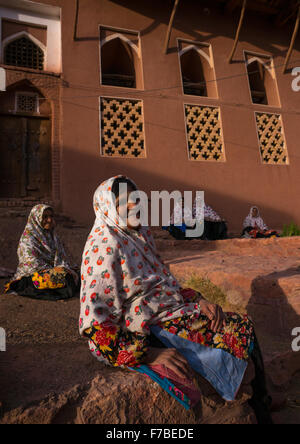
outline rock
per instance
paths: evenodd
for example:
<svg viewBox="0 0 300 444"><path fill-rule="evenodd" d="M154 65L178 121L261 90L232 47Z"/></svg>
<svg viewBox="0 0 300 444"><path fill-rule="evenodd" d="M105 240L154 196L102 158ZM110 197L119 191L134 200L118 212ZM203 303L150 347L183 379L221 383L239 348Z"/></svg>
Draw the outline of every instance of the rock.
<svg viewBox="0 0 300 444"><path fill-rule="evenodd" d="M172 398L155 383L141 375L129 375L124 372L117 375L112 374L108 379L100 376L93 381L91 388L81 407L81 416L86 424L213 424L222 423L251 424L256 423L255 416L247 402L251 395L251 389L248 385L242 387L237 401L230 403L224 402L209 385L206 381L202 379L200 385L204 397L192 411L186 411L177 401Z"/></svg>
<svg viewBox="0 0 300 444"><path fill-rule="evenodd" d="M196 255L191 249L188 253L182 249L178 254L167 260L171 270L180 280L186 280L192 274L206 278L219 287L226 293L228 302L239 307L250 314L261 331L270 335L281 336L290 340L291 330L300 325L300 237L286 238L260 240L236 239L212 242L203 242L202 246ZM168 259L171 253L166 253Z"/></svg>
<svg viewBox="0 0 300 444"><path fill-rule="evenodd" d="M251 389L246 378L236 401L231 404L222 400L205 380L201 380L200 384L203 394L202 400L194 409L187 411L175 400L150 379L142 375L123 370L107 369L97 362L99 374L85 385L77 385L68 390L50 394L43 399L32 401L19 407L6 412L0 420L0 424L220 424L255 424L256 420L253 412L247 403L251 395Z"/></svg>

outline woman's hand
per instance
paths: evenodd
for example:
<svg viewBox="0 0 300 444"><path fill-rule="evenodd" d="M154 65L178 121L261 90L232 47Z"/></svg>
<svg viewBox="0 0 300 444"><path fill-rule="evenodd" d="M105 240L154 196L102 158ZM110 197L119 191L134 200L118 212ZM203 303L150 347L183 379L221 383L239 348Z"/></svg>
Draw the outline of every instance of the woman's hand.
<svg viewBox="0 0 300 444"><path fill-rule="evenodd" d="M191 379L191 376L194 376L194 371L190 368L188 363L186 359L175 349L171 349L155 348L150 347L143 362L144 364L151 365L163 365L174 372L177 376L184 379L187 378Z"/></svg>
<svg viewBox="0 0 300 444"><path fill-rule="evenodd" d="M222 328L226 326L226 317L221 307L215 304L209 302L202 298L199 302L201 313L202 313L208 317L211 321L211 330L214 332L219 332L223 329Z"/></svg>

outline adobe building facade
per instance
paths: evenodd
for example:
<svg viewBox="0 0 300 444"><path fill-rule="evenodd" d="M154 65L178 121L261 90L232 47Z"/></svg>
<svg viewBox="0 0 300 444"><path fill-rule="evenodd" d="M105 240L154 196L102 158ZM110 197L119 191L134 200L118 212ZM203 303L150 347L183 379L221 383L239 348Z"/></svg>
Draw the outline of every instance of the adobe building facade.
<svg viewBox="0 0 300 444"><path fill-rule="evenodd" d="M75 0L41 0L37 2L22 0L0 0L1 67L6 70L6 92L0 92L0 206L29 203L41 200L52 202L58 209L80 221L91 223L93 219L92 199L94 191L103 180L116 174L124 174L130 177L150 196L151 191L162 190L205 190L205 201L228 221L230 231L239 231L251 205L259 206L267 223L276 230L293 221L300 224L299 192L300 188L300 93L292 84L297 85L297 79L290 70L300 65L300 36L296 38L288 68L282 71L297 15L286 13L293 18L279 23L266 0L260 11L246 10L233 61L229 62L239 20L242 2L199 1L187 0L179 2L166 51L164 47L174 1L163 0L79 0L77 9ZM229 9L227 3L238 7Z"/></svg>

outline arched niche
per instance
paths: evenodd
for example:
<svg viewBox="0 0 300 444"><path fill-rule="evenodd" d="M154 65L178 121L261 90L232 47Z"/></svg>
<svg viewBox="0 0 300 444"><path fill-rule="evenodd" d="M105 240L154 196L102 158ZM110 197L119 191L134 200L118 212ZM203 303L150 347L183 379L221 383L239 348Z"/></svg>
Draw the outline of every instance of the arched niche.
<svg viewBox="0 0 300 444"><path fill-rule="evenodd" d="M277 87L275 75L274 71L270 64L264 61L257 57L253 57L247 61L247 69L252 102L256 104L268 105L275 106L280 106L280 104Z"/></svg>
<svg viewBox="0 0 300 444"><path fill-rule="evenodd" d="M142 89L142 82L141 63L137 47L131 41L120 35L115 36L111 36L101 42L101 77L103 85L117 86L121 87Z"/></svg>
<svg viewBox="0 0 300 444"><path fill-rule="evenodd" d="M180 53L180 58L181 70L184 94L217 98L217 90L214 72L210 56L203 50L195 46L184 48Z"/></svg>

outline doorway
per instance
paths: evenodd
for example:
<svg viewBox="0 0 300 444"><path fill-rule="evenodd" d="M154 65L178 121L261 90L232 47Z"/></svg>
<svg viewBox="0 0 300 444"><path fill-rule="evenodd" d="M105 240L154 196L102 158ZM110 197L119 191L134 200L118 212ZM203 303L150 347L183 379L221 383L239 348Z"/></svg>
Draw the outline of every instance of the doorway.
<svg viewBox="0 0 300 444"><path fill-rule="evenodd" d="M51 179L52 175L51 160L51 118L40 118L36 117L0 115L0 198L26 198L34 200L38 200L44 198L51 198Z"/></svg>

